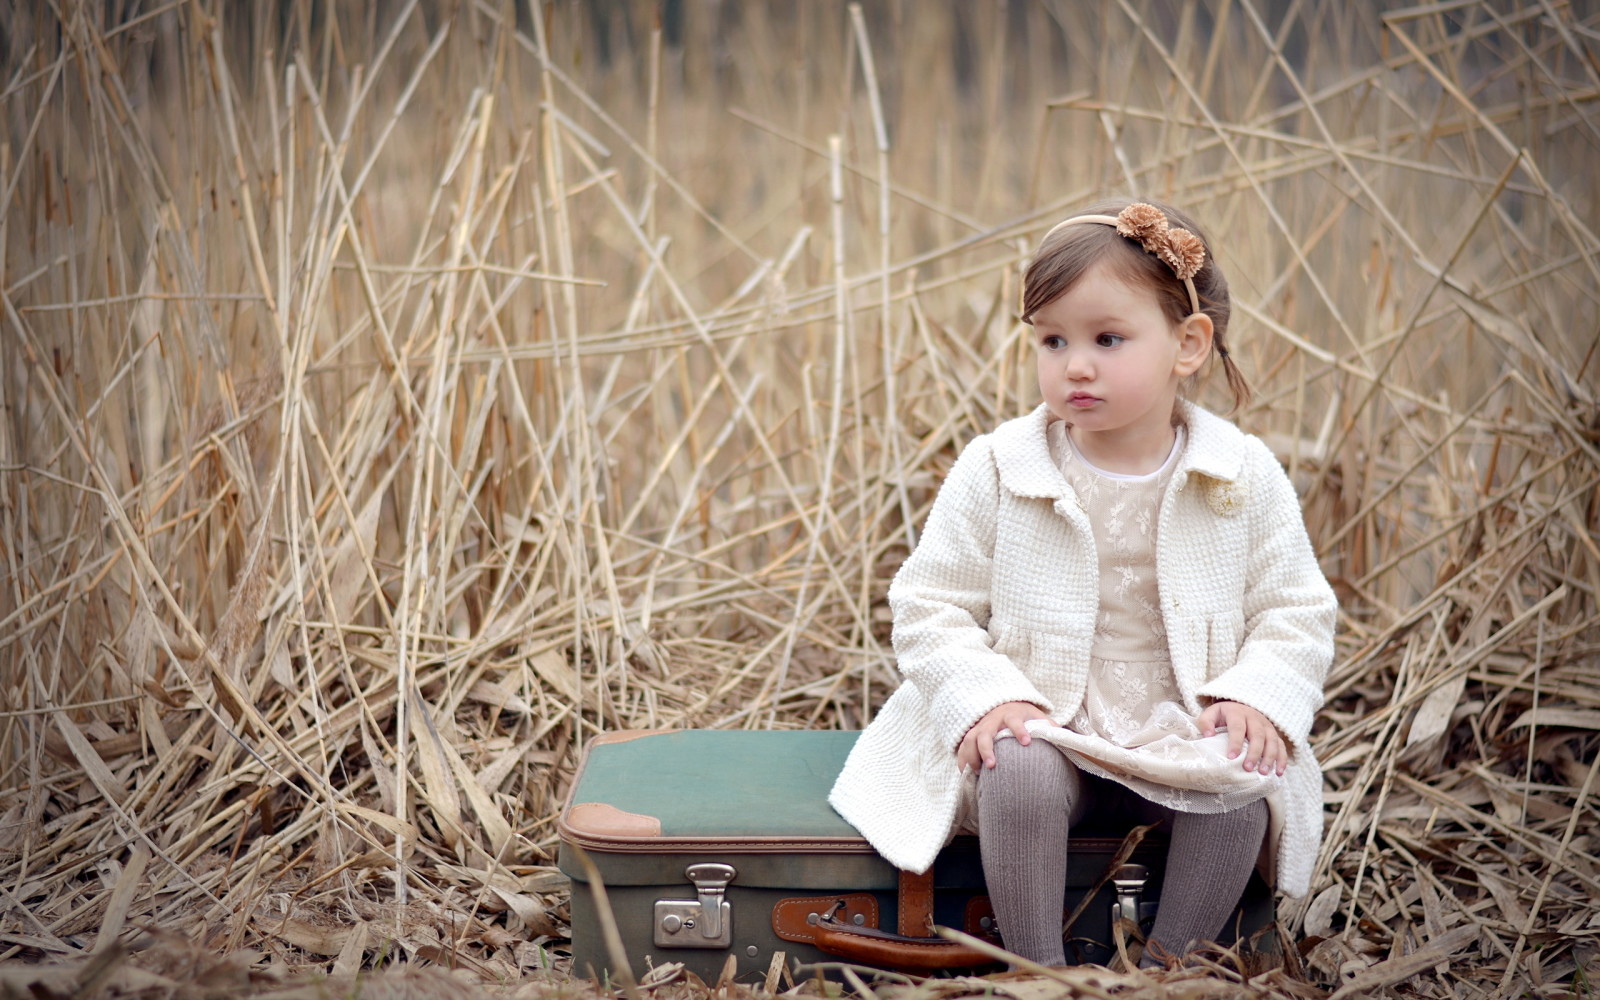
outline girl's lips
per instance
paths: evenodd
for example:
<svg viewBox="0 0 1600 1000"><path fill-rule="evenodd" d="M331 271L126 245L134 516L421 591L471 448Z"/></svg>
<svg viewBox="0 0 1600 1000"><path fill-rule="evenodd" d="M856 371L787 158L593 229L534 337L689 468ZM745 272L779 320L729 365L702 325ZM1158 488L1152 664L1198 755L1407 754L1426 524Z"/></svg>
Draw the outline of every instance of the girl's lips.
<svg viewBox="0 0 1600 1000"><path fill-rule="evenodd" d="M1100 401L1098 397L1084 393L1074 393L1068 397L1067 401L1068 405L1081 408L1091 406Z"/></svg>

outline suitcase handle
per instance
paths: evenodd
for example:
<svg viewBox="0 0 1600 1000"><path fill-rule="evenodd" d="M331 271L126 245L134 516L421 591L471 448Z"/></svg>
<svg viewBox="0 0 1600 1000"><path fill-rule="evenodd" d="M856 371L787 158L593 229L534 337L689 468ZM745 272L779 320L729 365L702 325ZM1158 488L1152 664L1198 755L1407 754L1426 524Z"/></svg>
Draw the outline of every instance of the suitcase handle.
<svg viewBox="0 0 1600 1000"><path fill-rule="evenodd" d="M814 944L819 950L855 963L889 968L914 973L976 967L994 963L993 956L974 948L935 937L912 937L870 927L858 927L825 917L814 929Z"/></svg>
<svg viewBox="0 0 1600 1000"><path fill-rule="evenodd" d="M913 973L976 967L994 962L993 956L974 948L937 937L916 936L918 931L932 932L933 880L931 867L925 873L918 873L902 870L899 875L897 933L870 926L859 926L836 919L835 914L847 907L842 903L831 908L813 925L814 945L821 951L860 964L880 966Z"/></svg>

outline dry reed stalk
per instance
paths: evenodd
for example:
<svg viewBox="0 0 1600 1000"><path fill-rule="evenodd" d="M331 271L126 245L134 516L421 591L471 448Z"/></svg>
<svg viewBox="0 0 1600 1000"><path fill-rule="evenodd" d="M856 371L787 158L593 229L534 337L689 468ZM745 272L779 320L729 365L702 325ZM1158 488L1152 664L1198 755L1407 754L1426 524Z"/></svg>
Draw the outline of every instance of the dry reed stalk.
<svg viewBox="0 0 1600 1000"><path fill-rule="evenodd" d="M1273 971L1228 953L1151 977L1087 969L975 980L879 980L840 970L862 996L901 1000L980 996L1576 996L1600 977L1600 850L1594 782L1600 745L1600 344L1596 213L1600 14L1580 3L1233 3L918 5L915 18L881 5L520 5L323 5L287 0L276 5L22 3L0 11L0 351L0 990L55 994L301 993L313 971L370 990L574 995L599 989L563 981L564 877L554 867L554 819L584 740L605 729L671 726L859 727L896 683L883 593L961 444L1032 405L1025 340L1012 312L1030 243L1094 191L1136 191L1182 203L1207 223L1235 291L1234 343L1259 393L1242 420L1288 462L1342 609L1339 653L1315 739L1327 769L1328 830L1312 896L1279 909L1292 953ZM663 972L629 991L700 995Z"/></svg>

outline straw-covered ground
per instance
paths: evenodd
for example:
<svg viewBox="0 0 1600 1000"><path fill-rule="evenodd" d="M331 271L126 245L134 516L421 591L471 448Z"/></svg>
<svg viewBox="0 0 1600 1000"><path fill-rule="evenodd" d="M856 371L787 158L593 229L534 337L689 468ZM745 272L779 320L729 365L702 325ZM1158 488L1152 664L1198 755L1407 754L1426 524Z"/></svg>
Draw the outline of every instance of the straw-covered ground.
<svg viewBox="0 0 1600 1000"><path fill-rule="evenodd" d="M874 986L881 997L1589 996L1600 976L1600 490L1600 9L1586 0L1454 0L1402 9L1341 0L779 3L25 0L0 9L0 973L0 994L54 996L453 996L477 989L574 999L610 989L565 977L565 882L554 867L555 817L582 743L597 732L634 727L859 728L895 683L883 594L961 443L1035 401L1016 287L1031 244L1089 194L1137 192L1180 203L1206 222L1235 294L1233 345L1258 394L1237 419L1279 449L1344 607L1316 745L1326 765L1327 835L1311 896L1281 904L1288 963L1247 982L1226 963L1149 978L1101 972ZM636 990L674 1000L705 990L678 979Z"/></svg>

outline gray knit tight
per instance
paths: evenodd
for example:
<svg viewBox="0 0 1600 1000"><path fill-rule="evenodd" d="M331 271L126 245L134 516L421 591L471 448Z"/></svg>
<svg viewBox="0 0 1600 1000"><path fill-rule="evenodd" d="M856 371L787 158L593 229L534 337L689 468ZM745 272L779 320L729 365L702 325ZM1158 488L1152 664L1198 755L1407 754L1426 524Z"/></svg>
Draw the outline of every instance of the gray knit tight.
<svg viewBox="0 0 1600 1000"><path fill-rule="evenodd" d="M1055 747L1037 739L1025 748L1011 738L995 743L996 768L980 771L978 789L981 856L988 890L1007 950L1044 965L1065 964L1061 933L1069 828L1083 808L1084 789L1121 787L1085 778ZM1232 812L1209 814L1179 813L1137 800L1132 822L1149 822L1155 813L1170 820L1171 839L1156 921L1150 936L1153 950L1181 953L1198 941L1215 939L1236 907L1255 862L1268 822L1267 804L1262 799Z"/></svg>

